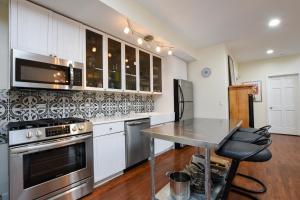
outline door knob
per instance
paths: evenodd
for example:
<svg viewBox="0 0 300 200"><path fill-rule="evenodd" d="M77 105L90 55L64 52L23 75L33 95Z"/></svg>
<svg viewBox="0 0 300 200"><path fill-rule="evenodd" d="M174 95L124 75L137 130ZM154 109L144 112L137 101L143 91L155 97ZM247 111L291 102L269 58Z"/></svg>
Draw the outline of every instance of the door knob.
<svg viewBox="0 0 300 200"><path fill-rule="evenodd" d="M274 107L270 107L268 108L272 110L273 108Z"/></svg>

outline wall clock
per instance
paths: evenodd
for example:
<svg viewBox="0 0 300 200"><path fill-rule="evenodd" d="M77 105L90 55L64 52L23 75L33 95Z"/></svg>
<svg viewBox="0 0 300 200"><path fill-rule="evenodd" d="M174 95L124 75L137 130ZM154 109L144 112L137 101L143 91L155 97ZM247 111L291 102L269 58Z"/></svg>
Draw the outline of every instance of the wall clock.
<svg viewBox="0 0 300 200"><path fill-rule="evenodd" d="M207 67L206 67L202 69L201 72L202 76L205 78L209 77L211 74L211 69Z"/></svg>

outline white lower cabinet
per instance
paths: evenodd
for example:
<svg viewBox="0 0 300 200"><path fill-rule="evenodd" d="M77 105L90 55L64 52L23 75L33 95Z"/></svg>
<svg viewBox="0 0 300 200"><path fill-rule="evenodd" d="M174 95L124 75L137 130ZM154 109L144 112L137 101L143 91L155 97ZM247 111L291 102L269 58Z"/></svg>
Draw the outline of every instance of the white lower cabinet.
<svg viewBox="0 0 300 200"><path fill-rule="evenodd" d="M167 114L155 115L151 117L151 127L154 127L162 125L165 123L171 122L174 121L174 113L169 113L171 114ZM159 139L155 139L155 155L161 154L162 153L172 148L173 148L174 143L169 141Z"/></svg>
<svg viewBox="0 0 300 200"><path fill-rule="evenodd" d="M155 155L160 154L172 148L174 144L173 142L168 141L159 139L155 139Z"/></svg>
<svg viewBox="0 0 300 200"><path fill-rule="evenodd" d="M119 132L121 133L116 133L102 136L94 137L94 181L95 183L103 180L125 169L125 137L124 132Z"/></svg>

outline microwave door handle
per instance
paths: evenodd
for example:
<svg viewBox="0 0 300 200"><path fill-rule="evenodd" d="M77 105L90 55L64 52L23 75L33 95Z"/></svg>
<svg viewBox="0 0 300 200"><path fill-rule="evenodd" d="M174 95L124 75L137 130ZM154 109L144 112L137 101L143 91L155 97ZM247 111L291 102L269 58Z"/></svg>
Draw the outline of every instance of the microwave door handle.
<svg viewBox="0 0 300 200"><path fill-rule="evenodd" d="M74 85L74 68L72 64L70 62L69 66L70 74L70 84L69 82L70 89L72 89Z"/></svg>

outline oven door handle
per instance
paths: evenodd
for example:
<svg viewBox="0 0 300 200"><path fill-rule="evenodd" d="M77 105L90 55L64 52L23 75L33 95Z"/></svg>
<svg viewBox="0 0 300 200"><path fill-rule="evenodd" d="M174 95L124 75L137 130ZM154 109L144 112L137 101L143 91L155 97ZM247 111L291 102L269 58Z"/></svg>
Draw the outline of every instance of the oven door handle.
<svg viewBox="0 0 300 200"><path fill-rule="evenodd" d="M26 153L26 154L34 152L47 150L57 148L66 146L83 142L87 139L92 137L92 135L90 133L89 135L81 136L75 138L71 138L59 140L54 141L54 142L42 144L25 146L13 148L10 149L10 153L13 154L22 154Z"/></svg>

